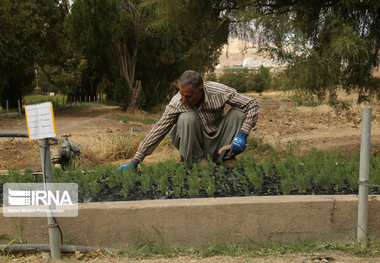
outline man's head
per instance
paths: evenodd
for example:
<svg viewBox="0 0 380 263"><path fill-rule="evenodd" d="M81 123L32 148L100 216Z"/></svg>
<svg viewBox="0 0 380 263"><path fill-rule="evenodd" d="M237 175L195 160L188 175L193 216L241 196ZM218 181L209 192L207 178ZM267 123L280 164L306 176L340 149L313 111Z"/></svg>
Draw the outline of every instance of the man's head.
<svg viewBox="0 0 380 263"><path fill-rule="evenodd" d="M182 102L186 104L191 107L192 107L200 103L203 98L204 87L203 86L203 80L200 74L192 70L187 70L180 76L179 81L179 91L182 97Z"/></svg>

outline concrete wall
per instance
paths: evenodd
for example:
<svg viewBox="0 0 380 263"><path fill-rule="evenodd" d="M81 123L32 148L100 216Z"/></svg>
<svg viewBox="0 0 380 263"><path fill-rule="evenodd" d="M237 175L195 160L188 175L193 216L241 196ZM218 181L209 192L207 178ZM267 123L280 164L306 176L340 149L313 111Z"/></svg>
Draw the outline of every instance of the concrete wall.
<svg viewBox="0 0 380 263"><path fill-rule="evenodd" d="M299 240L343 241L355 238L357 221L357 196L284 196L250 197L160 200L79 204L79 216L74 218L58 218L64 237L69 240L71 245L83 245L116 248L125 248L140 242L157 240L158 244L163 241L165 245L181 247L204 247L216 242L237 241L260 243L285 242ZM0 223L0 234L6 234L13 238L17 238L20 224L23 229L22 238L29 243L48 243L48 230L44 227L47 218L3 218L1 210ZM380 202L374 197L370 198L368 228L370 236L379 239L380 235Z"/></svg>

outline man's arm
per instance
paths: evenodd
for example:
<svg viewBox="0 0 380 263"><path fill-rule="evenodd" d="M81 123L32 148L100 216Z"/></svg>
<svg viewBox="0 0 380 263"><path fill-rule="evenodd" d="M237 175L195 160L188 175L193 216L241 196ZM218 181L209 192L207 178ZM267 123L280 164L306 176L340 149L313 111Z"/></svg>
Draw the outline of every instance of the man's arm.
<svg viewBox="0 0 380 263"><path fill-rule="evenodd" d="M147 155L151 154L174 125L176 123L179 113L174 107L168 105L165 111L158 122L154 126L149 132L145 138L140 144L137 151L134 156L132 160L137 164L143 161L143 160Z"/></svg>
<svg viewBox="0 0 380 263"><path fill-rule="evenodd" d="M243 111L245 115L245 118L240 131L241 132L248 135L250 131L256 124L259 112L259 106L256 100L240 93L236 92L236 90L232 89L227 93L227 99L226 103L230 105L235 108L237 108Z"/></svg>

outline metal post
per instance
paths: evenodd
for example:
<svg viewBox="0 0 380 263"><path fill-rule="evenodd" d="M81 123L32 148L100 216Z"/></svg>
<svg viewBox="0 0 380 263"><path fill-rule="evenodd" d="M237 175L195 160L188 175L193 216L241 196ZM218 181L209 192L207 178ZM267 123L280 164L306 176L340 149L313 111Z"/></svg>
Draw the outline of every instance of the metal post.
<svg viewBox="0 0 380 263"><path fill-rule="evenodd" d="M6 100L6 116L8 119L9 109L8 104L8 100Z"/></svg>
<svg viewBox="0 0 380 263"><path fill-rule="evenodd" d="M19 117L21 117L21 109L20 100L18 100L18 107L19 113Z"/></svg>
<svg viewBox="0 0 380 263"><path fill-rule="evenodd" d="M362 244L366 246L368 241L367 234L368 212L368 189L369 177L369 170L370 148L371 122L372 108L364 108L362 112L362 121L361 136L360 159L359 184L358 217L357 232L357 236L358 240L362 242Z"/></svg>
<svg viewBox="0 0 380 263"><path fill-rule="evenodd" d="M47 217L48 224L49 240L51 256L54 259L61 259L61 253L60 234L58 224L50 210L48 210ZM39 140L42 169L44 176L44 183L53 183L52 169L51 165L50 148L48 143L48 139L41 139Z"/></svg>

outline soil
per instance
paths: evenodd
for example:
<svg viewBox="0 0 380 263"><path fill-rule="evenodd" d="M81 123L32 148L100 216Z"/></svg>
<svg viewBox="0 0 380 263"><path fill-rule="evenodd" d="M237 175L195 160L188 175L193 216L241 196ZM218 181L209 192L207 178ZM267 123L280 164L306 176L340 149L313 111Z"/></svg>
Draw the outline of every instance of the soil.
<svg viewBox="0 0 380 263"><path fill-rule="evenodd" d="M301 253L248 257L236 256L238 257L226 256L201 257L193 256L181 256L168 258L156 257L148 259L141 259L126 257L118 257L107 255L95 255L94 257L92 253L86 255L80 254L81 259L91 263L105 262L112 263L119 263L123 262L134 263L297 263L313 263L317 262L346 263L373 263L380 262L380 256L368 257L364 257L354 256L344 252L338 251L321 251L317 253ZM24 256L0 257L0 262L18 262L39 263L62 262L62 260L50 260L47 252ZM75 255L71 254L63 255L64 262L79 262Z"/></svg>
<svg viewBox="0 0 380 263"><path fill-rule="evenodd" d="M291 143L297 145L300 150L307 151L313 148L325 151L330 150L339 150L346 154L360 150L361 119L361 108L366 107L372 107L371 154L377 154L380 150L380 103L375 103L356 105L356 95L342 96L344 100L351 104L349 110L338 112L325 104L318 106L299 106L294 102L288 102L289 95L282 92L265 92L261 95L254 93L248 95L254 97L259 102L260 112L256 131L251 132L250 136L255 136L276 147ZM130 136L131 141L141 140L154 124L142 124L138 122L123 122L109 117L116 116L125 116L130 114L123 112L116 106L103 106L90 107L80 110L55 109L55 118L58 137L66 133L72 134L70 141L80 144L83 154L91 155L94 162L104 164L110 162L116 165L127 163L129 159L102 158L101 146L116 136ZM9 168L20 169L30 168L34 171L41 171L40 153L37 141L28 142L26 138L0 138L0 170L5 170ZM168 159L178 159L178 151L172 147L159 147L143 161L147 164L154 163ZM25 118L0 118L0 132L27 132ZM163 108L156 113L148 113L142 112L135 114L142 118L149 118L158 119Z"/></svg>

